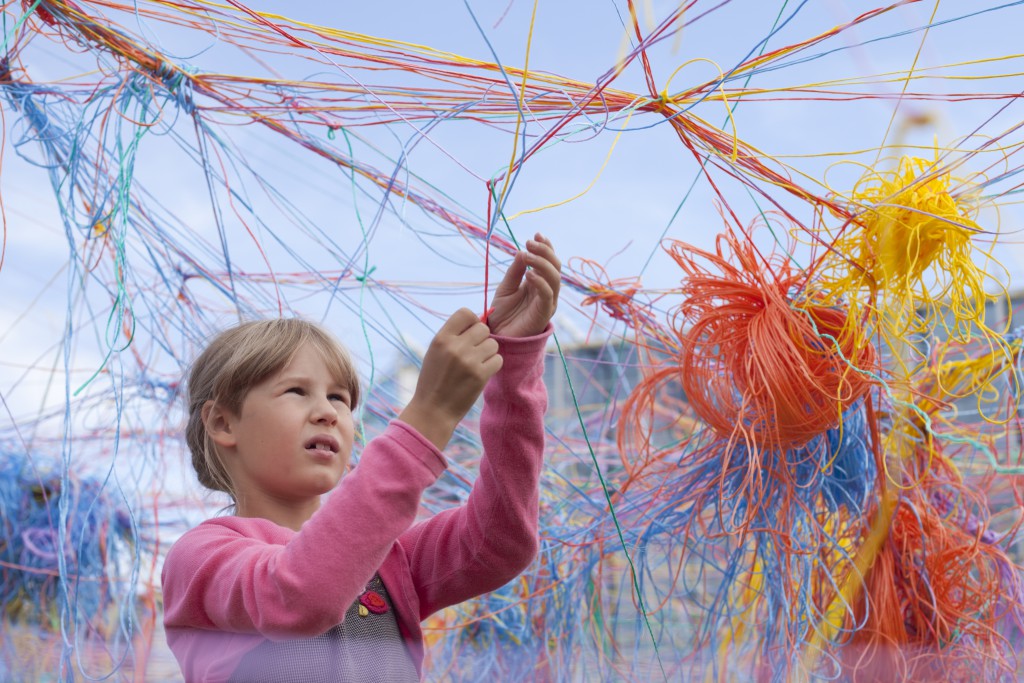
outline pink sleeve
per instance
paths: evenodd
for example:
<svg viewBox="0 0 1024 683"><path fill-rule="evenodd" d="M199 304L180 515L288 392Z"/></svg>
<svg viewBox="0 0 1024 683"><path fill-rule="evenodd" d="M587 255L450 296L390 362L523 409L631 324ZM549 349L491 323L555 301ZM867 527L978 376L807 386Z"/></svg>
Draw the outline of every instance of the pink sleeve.
<svg viewBox="0 0 1024 683"><path fill-rule="evenodd" d="M265 520L232 517L209 520L184 535L169 551L162 571L166 626L220 630L238 633L255 633L271 638L320 635L341 621L345 611L382 563L395 540L414 522L423 490L435 481L446 466L441 454L412 428L396 421L366 447L358 465L328 498L320 510L296 533Z"/></svg>
<svg viewBox="0 0 1024 683"><path fill-rule="evenodd" d="M418 594L421 619L445 607L496 589L513 579L533 561L538 548L539 481L544 452L544 418L548 397L543 383L544 349L551 330L550 325L545 332L534 337L517 339L497 337L504 362L501 371L490 380L485 389L480 431L484 452L478 477L465 505L443 512L413 527L401 537L400 542L408 556L414 586Z"/></svg>

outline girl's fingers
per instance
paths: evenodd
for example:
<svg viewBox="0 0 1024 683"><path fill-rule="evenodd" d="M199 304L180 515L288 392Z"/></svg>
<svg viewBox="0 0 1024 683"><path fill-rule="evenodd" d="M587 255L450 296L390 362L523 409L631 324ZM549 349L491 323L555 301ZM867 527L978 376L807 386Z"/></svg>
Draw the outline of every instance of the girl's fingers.
<svg viewBox="0 0 1024 683"><path fill-rule="evenodd" d="M527 251L535 255L557 264L561 267L553 247L549 242L543 242L536 240L528 240L526 244Z"/></svg>
<svg viewBox="0 0 1024 683"><path fill-rule="evenodd" d="M475 313L467 308L461 308L454 312L446 321L441 328L436 336L441 336L442 334L458 336L477 323L479 323L479 319Z"/></svg>
<svg viewBox="0 0 1024 683"><path fill-rule="evenodd" d="M560 265L552 254L554 261L531 254L528 263L536 274L540 276L545 281L554 289L559 285L561 278Z"/></svg>
<svg viewBox="0 0 1024 683"><path fill-rule="evenodd" d="M549 281L535 271L531 271L527 276L531 283L538 298L545 302L549 303L555 301L555 289Z"/></svg>
<svg viewBox="0 0 1024 683"><path fill-rule="evenodd" d="M475 323L466 329L460 336L471 346L477 346L490 337L490 329L487 324L478 319Z"/></svg>
<svg viewBox="0 0 1024 683"><path fill-rule="evenodd" d="M559 258L558 258L550 241L538 233L535 240L529 240L526 246L531 257L528 264L536 268L544 262L551 264L556 274L560 277L560 273L562 265Z"/></svg>
<svg viewBox="0 0 1024 683"><path fill-rule="evenodd" d="M492 338L489 337L475 347L484 361L498 354L499 348L498 342Z"/></svg>
<svg viewBox="0 0 1024 683"><path fill-rule="evenodd" d="M487 377L491 377L499 371L503 364L503 357L497 354L494 354L485 361L482 365L482 369L485 373Z"/></svg>
<svg viewBox="0 0 1024 683"><path fill-rule="evenodd" d="M499 296L512 293L517 289L529 264L529 253L525 252L517 252L503 279L495 293L495 296Z"/></svg>

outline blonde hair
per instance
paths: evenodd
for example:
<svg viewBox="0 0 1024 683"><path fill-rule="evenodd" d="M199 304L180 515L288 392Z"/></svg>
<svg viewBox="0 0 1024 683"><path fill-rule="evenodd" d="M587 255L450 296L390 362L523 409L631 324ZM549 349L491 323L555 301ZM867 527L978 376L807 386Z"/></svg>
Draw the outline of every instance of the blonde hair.
<svg viewBox="0 0 1024 683"><path fill-rule="evenodd" d="M232 484L214 443L207 433L203 419L203 409L209 400L236 415L240 414L243 401L252 388L287 366L301 346L309 343L319 352L333 378L350 391L351 405L355 409L359 399L358 377L346 351L332 335L315 324L300 318L262 320L243 323L219 333L193 362L189 375L187 393L189 419L186 431L186 441L191 452L192 463L201 484L210 489L227 493L234 500L235 496Z"/></svg>

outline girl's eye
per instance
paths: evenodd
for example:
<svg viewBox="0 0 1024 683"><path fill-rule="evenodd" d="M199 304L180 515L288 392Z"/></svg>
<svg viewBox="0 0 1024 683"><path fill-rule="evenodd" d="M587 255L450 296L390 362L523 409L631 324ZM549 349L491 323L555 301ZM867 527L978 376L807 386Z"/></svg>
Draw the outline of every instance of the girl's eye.
<svg viewBox="0 0 1024 683"><path fill-rule="evenodd" d="M339 401L343 403L347 406L350 405L350 400L347 395L337 394L332 394L328 396L330 401L334 402Z"/></svg>
<svg viewBox="0 0 1024 683"><path fill-rule="evenodd" d="M292 387L288 389L287 388L286 393L293 393L301 396L305 396L305 390L300 387Z"/></svg>

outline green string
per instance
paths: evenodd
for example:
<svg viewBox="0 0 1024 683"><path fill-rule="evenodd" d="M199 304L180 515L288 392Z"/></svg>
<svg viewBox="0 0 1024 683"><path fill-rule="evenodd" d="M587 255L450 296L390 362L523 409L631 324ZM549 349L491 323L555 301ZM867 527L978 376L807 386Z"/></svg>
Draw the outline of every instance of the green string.
<svg viewBox="0 0 1024 683"><path fill-rule="evenodd" d="M2 43L0 43L0 51L5 51L9 41L22 25L40 4L42 0L35 0L30 6L26 8L25 12L15 23L10 32L6 32L7 16L5 11L4 16L5 35Z"/></svg>
<svg viewBox="0 0 1024 683"><path fill-rule="evenodd" d="M376 270L376 266L369 267L369 248L367 232L358 207L357 188L354 163L348 166L351 183L353 206L358 224L362 235L364 248L364 260L363 275L355 277L360 283L358 307L360 327L368 353L370 364L370 373L365 394L364 405L369 397L369 393L373 386L375 377L375 360L364 314L364 297L371 274ZM340 126L336 129L341 132L346 142L349 158L354 160L354 151L346 128ZM359 411L359 433L365 436L365 411ZM329 127L327 136L333 140L335 127Z"/></svg>
<svg viewBox="0 0 1024 683"><path fill-rule="evenodd" d="M629 565L631 580L638 599L638 605L647 630L651 638L657 660L664 679L669 681L661 659L656 638L649 620L642 593L638 581L636 568L626 547L626 543L613 505L607 485L603 476L595 453L589 438L585 424L571 380L567 363L556 335L552 335L560 358L581 430L601 485L609 510L614 525L626 559Z"/></svg>
<svg viewBox="0 0 1024 683"><path fill-rule="evenodd" d="M669 680L662 661L656 638L649 620L642 593L640 588L634 563L627 549L625 541L606 482L603 476L595 453L589 438L587 430L569 373L569 369L556 334L552 334L552 338L555 343L573 402L576 414L592 461L604 494L614 526L623 549L623 553L629 565L631 580L637 596L640 612L652 641L659 667L665 680ZM503 212L498 209L493 182L491 186L492 201L498 217L505 226L508 236L518 248L519 244Z"/></svg>
<svg viewBox="0 0 1024 683"><path fill-rule="evenodd" d="M114 274L116 285L116 295L106 322L106 355L89 378L72 393L75 398L94 381L105 369L114 353L120 353L129 348L134 339L135 323L131 301L126 285L128 262L126 256L125 239L129 228L130 190L133 180L133 164L141 140L149 128L144 126L135 131L127 147L123 147L119 137L116 144L119 155L119 168L117 180L117 197L109 217L104 221L105 229L100 237L111 240L114 259ZM138 118L144 124L151 98L141 97L139 103L141 109ZM127 333L127 340L120 346L116 342L121 333L126 315L130 320L130 328ZM87 275L83 272L81 286L85 288ZM115 224L119 224L121 229L115 229ZM90 226L88 230L94 230L96 226Z"/></svg>

